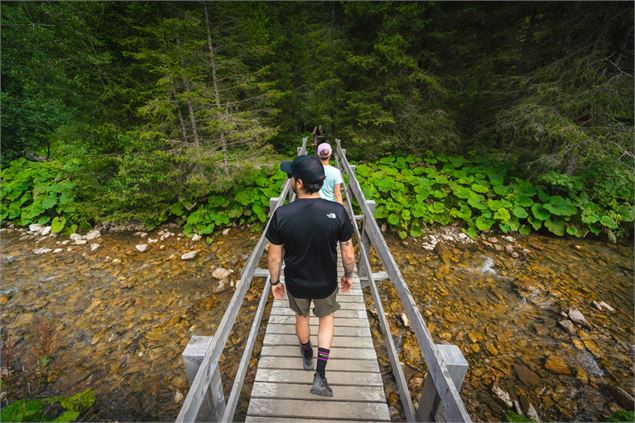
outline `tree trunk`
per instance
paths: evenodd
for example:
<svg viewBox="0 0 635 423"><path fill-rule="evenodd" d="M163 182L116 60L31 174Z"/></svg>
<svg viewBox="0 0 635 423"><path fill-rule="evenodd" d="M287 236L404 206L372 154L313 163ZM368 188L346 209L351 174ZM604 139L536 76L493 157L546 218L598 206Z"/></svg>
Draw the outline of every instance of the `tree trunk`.
<svg viewBox="0 0 635 423"><path fill-rule="evenodd" d="M206 3L204 5L204 12L207 37L210 63L215 100L218 112L220 113L221 104L216 71L216 64L214 56L214 49L212 41L209 20L208 7ZM227 144L224 130L222 126L225 122L226 114L219 114L219 120L221 120L220 139L221 137L221 146L223 153L225 170L227 171L228 167L228 157Z"/></svg>
<svg viewBox="0 0 635 423"><path fill-rule="evenodd" d="M188 96L187 103L188 111L192 130L194 141L195 148L200 146L200 142L194 112L194 108L191 100ZM183 56L181 49L181 44L180 37L177 36L176 40L179 51L179 56L182 68L185 69L185 64ZM190 86L189 81L187 77L182 77L183 83L186 91L189 92L190 90Z"/></svg>
<svg viewBox="0 0 635 423"><path fill-rule="evenodd" d="M187 142L188 137L185 123L176 95L176 90L173 85L172 90L172 96L175 103L175 107L177 111L178 116L182 135L182 140L183 142Z"/></svg>

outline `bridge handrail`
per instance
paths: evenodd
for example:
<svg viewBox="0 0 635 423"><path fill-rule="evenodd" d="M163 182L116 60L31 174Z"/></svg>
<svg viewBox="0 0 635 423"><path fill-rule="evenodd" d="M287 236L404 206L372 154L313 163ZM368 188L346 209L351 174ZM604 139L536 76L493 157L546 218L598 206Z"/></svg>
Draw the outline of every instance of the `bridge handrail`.
<svg viewBox="0 0 635 423"><path fill-rule="evenodd" d="M220 358L254 275L258 263L263 253L267 240L265 236L274 210L283 204L290 191L290 181L287 180L277 202L273 204L270 216L259 240L246 263L236 290L229 303L213 338L207 349L175 422L190 422L195 421L218 366ZM268 295L270 282L267 278L258 308L235 380L223 414L222 421L232 421L249 359L251 354ZM307 138L304 138L297 155L306 154Z"/></svg>
<svg viewBox="0 0 635 423"><path fill-rule="evenodd" d="M398 292L406 314L411 321L411 325L421 349L431 377L441 401L445 408L448 420L454 422L472 422L470 417L438 349L432 337L405 281L393 257L366 201L362 190L346 157L345 150L342 149L340 140L336 138L336 153L343 170L349 177L349 186L364 216L364 230L382 262L386 272ZM368 264L368 270L369 282L373 283L372 278L372 271L368 262L368 252L364 250L364 262ZM375 299L376 306L381 306L380 302L378 295ZM405 407L407 415L413 412L409 407ZM350 211L352 216L352 204Z"/></svg>

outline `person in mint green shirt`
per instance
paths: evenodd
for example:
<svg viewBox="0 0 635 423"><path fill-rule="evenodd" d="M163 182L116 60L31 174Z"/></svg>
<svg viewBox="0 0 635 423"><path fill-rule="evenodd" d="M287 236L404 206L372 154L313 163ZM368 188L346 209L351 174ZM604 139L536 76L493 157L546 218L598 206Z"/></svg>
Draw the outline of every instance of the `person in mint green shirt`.
<svg viewBox="0 0 635 423"><path fill-rule="evenodd" d="M340 170L333 166L329 165L329 161L332 155L332 147L327 143L322 143L317 148L317 153L324 168L325 175L326 177L319 193L321 198L342 204L342 200L341 187L343 180Z"/></svg>

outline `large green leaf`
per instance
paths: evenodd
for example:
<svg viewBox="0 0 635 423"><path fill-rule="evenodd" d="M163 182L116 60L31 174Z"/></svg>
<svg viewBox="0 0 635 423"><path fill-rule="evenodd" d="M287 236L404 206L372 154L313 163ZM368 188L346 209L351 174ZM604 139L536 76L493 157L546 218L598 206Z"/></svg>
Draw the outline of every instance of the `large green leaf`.
<svg viewBox="0 0 635 423"><path fill-rule="evenodd" d="M479 231L485 231L490 230L494 222L493 220L485 218L484 216L478 216L475 222L477 227Z"/></svg>
<svg viewBox="0 0 635 423"><path fill-rule="evenodd" d="M535 203L531 208L532 212L532 213L535 218L543 221L548 219L551 215L551 213L540 204Z"/></svg>
<svg viewBox="0 0 635 423"><path fill-rule="evenodd" d="M527 218L528 216L528 214L525 209L519 206L515 206L512 211L513 215L519 218Z"/></svg>
<svg viewBox="0 0 635 423"><path fill-rule="evenodd" d="M600 219L600 223L604 226L610 229L616 229L619 227L618 226L614 220L614 219L607 215L603 215Z"/></svg>
<svg viewBox="0 0 635 423"><path fill-rule="evenodd" d="M66 223L66 221L65 217L58 217L60 216L53 218L53 220L51 226L51 232L56 233L58 233L62 231Z"/></svg>
<svg viewBox="0 0 635 423"><path fill-rule="evenodd" d="M577 210L575 206L571 201L560 196L552 196L548 203L544 204L544 208L553 214L559 216L571 216L576 214Z"/></svg>
<svg viewBox="0 0 635 423"><path fill-rule="evenodd" d="M544 222L545 227L552 233L558 236L563 236L564 234L565 229L564 222L561 220L555 217L551 217Z"/></svg>

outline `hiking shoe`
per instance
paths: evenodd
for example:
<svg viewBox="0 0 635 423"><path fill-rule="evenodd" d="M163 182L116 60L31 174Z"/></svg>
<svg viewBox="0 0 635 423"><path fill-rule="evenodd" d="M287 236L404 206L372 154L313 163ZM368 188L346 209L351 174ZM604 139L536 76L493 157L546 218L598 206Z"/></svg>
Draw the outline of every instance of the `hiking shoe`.
<svg viewBox="0 0 635 423"><path fill-rule="evenodd" d="M303 357L303 368L308 371L313 370L313 357Z"/></svg>
<svg viewBox="0 0 635 423"><path fill-rule="evenodd" d="M329 385L326 378L321 378L317 371L314 375L314 380L310 392L317 395L331 397L333 396L333 390Z"/></svg>
<svg viewBox="0 0 635 423"><path fill-rule="evenodd" d="M304 351L303 353L302 347L300 347L300 351L303 359L303 366L304 370L310 371L308 370L313 370L313 357L312 355L308 357L304 356Z"/></svg>

